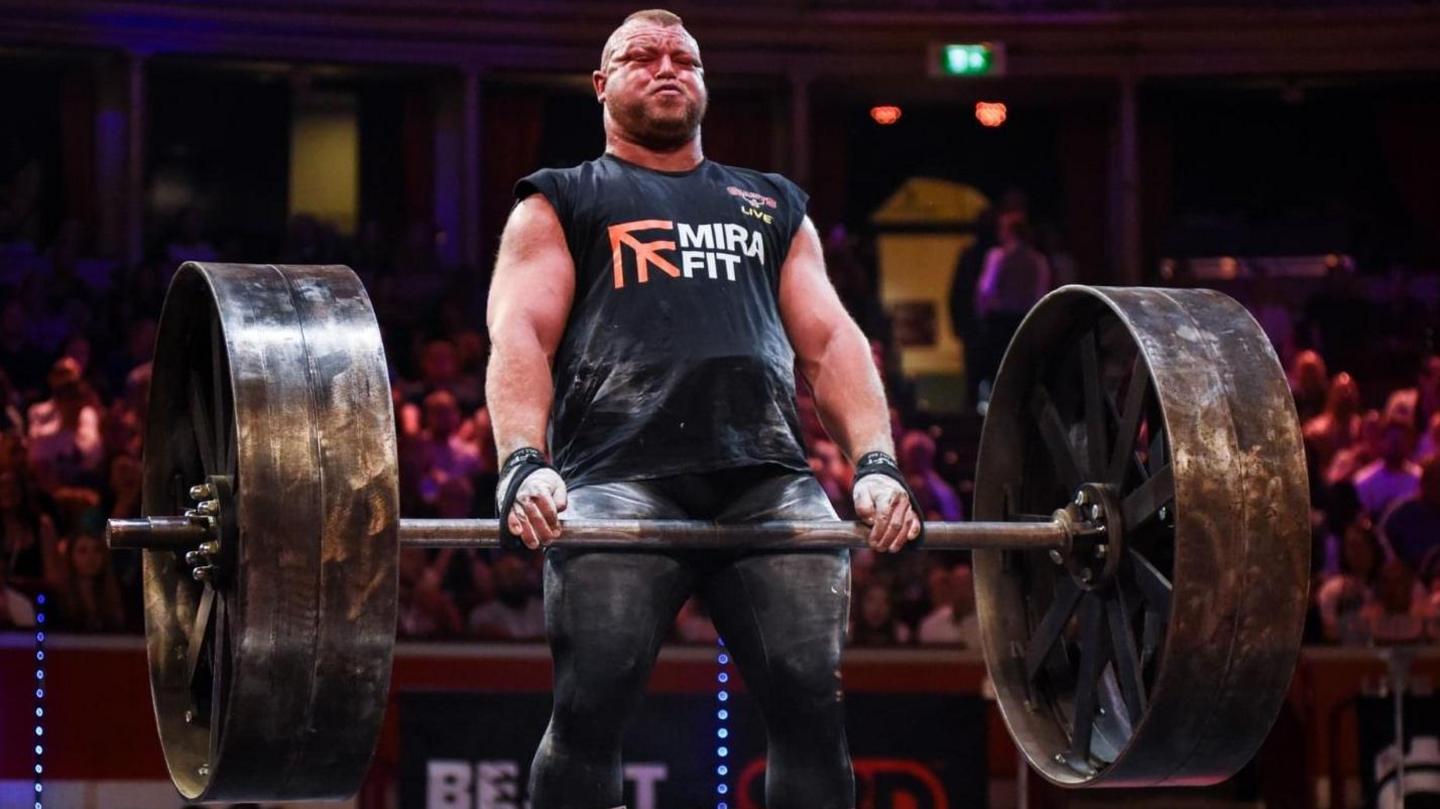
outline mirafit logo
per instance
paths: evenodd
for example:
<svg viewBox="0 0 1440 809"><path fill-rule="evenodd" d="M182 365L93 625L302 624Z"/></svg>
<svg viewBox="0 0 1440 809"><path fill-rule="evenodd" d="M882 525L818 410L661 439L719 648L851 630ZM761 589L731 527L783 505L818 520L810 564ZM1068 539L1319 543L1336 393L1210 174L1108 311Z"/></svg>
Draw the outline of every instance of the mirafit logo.
<svg viewBox="0 0 1440 809"><path fill-rule="evenodd" d="M627 252L634 256L634 271L636 282L643 284L649 282L650 270L654 268L673 278L694 278L698 272L718 281L722 270L726 280L735 281L737 267L744 256L754 258L763 264L765 247L762 234L733 223L718 223L695 225L657 219L645 219L608 226L608 233L612 251L613 283L615 289L625 288L625 257ZM670 231L675 238L642 241L636 234L641 231ZM677 254L678 265L660 252L668 250Z"/></svg>

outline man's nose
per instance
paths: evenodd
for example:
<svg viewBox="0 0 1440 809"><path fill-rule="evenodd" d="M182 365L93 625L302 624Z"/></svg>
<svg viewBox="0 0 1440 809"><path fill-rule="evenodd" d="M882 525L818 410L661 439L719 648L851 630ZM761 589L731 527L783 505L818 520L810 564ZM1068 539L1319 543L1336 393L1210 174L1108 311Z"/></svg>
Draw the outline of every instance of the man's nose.
<svg viewBox="0 0 1440 809"><path fill-rule="evenodd" d="M662 54L657 63L655 76L658 78L663 77L675 77L676 73L674 64L671 58L668 54Z"/></svg>

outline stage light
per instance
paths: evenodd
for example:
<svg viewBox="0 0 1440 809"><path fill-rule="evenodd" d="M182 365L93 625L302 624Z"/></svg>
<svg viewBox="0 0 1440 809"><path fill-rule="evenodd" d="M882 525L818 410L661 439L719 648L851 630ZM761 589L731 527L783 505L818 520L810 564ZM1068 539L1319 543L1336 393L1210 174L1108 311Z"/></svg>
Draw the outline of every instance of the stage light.
<svg viewBox="0 0 1440 809"><path fill-rule="evenodd" d="M975 111L975 118L984 126L993 128L1003 125L1007 118L1007 106L1002 102L982 102L976 102Z"/></svg>
<svg viewBox="0 0 1440 809"><path fill-rule="evenodd" d="M879 125L886 126L895 124L902 117L902 111L900 107L891 105L873 106L870 111L870 117Z"/></svg>

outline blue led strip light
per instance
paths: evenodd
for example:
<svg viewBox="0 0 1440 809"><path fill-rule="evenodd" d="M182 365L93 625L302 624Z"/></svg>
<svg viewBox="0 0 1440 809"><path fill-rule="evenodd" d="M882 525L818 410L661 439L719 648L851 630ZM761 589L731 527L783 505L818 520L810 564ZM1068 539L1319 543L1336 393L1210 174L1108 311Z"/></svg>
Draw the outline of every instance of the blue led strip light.
<svg viewBox="0 0 1440 809"><path fill-rule="evenodd" d="M729 699L728 683L730 678L729 669L730 658L722 637L719 641L720 650L717 655L719 688L717 692L717 725L716 772L718 779L716 790L718 797L716 809L729 809L726 797L729 790L728 776L729 772L729 731L728 727L729 713L728 703Z"/></svg>
<svg viewBox="0 0 1440 809"><path fill-rule="evenodd" d="M43 809L43 788L44 720L45 674L45 612L46 596L40 593L36 598L36 617L35 652L36 669L34 747L34 809Z"/></svg>

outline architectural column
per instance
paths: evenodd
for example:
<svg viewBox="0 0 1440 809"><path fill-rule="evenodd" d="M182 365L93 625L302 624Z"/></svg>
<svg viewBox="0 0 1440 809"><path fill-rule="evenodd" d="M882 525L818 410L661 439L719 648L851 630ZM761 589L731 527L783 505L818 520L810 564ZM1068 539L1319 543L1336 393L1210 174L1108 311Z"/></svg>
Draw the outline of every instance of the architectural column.
<svg viewBox="0 0 1440 809"><path fill-rule="evenodd" d="M460 233L461 261L466 267L479 268L481 264L482 227L481 194L482 171L480 162L482 74L477 66L468 65L463 68L461 123Z"/></svg>
<svg viewBox="0 0 1440 809"><path fill-rule="evenodd" d="M810 151L811 147L810 128L811 113L809 92L812 76L808 72L792 70L789 75L791 92L790 107L790 178L802 187L808 187L810 179Z"/></svg>
<svg viewBox="0 0 1440 809"><path fill-rule="evenodd" d="M127 52L124 57L125 73L124 109L126 114L125 133L125 176L123 197L125 261L131 266L139 265L144 259L145 146L146 134L146 66L148 55L134 52Z"/></svg>
<svg viewBox="0 0 1440 809"><path fill-rule="evenodd" d="M1114 152L1111 162L1112 258L1115 280L1124 284L1139 284L1142 280L1140 185L1140 153L1137 92L1137 82L1133 73L1128 70L1120 76L1114 126Z"/></svg>

